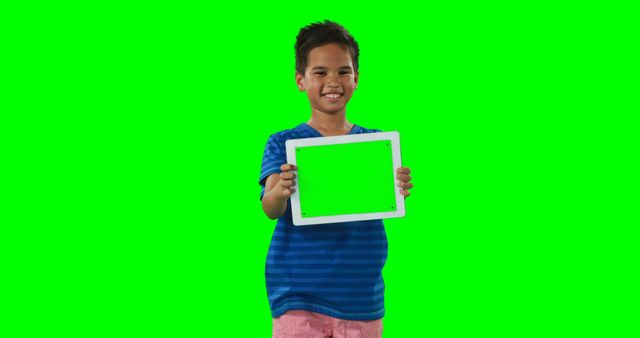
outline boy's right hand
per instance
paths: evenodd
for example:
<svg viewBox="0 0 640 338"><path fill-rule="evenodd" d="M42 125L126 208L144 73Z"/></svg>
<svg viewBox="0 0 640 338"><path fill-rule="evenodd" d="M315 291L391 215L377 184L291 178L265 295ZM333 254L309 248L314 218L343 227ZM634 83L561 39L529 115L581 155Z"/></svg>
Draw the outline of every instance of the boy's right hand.
<svg viewBox="0 0 640 338"><path fill-rule="evenodd" d="M282 172L279 174L280 178L273 190L277 197L285 199L290 197L295 190L296 180L295 182L296 174L294 171L298 170L296 166L292 164L285 164L280 167Z"/></svg>

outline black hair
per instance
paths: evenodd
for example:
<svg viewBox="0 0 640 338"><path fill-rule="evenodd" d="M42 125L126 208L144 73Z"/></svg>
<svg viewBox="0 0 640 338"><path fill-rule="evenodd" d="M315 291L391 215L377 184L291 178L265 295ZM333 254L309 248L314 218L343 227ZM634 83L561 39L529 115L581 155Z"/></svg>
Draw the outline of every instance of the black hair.
<svg viewBox="0 0 640 338"><path fill-rule="evenodd" d="M302 28L299 32L296 39L295 49L296 57L296 71L304 76L308 61L308 55L313 48L323 46L327 44L334 43L338 44L350 54L353 64L354 72L358 72L359 47L358 44L351 34L340 24L325 19L324 22L319 22L313 23Z"/></svg>

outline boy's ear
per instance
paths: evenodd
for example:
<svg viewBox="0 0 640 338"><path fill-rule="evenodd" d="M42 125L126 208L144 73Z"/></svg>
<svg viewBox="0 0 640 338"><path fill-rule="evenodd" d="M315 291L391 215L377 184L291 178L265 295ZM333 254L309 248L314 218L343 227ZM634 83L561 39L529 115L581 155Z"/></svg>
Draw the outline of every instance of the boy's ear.
<svg viewBox="0 0 640 338"><path fill-rule="evenodd" d="M359 72L355 72L354 75L354 84L355 82L354 90L357 89L359 78Z"/></svg>
<svg viewBox="0 0 640 338"><path fill-rule="evenodd" d="M298 88L301 92L305 90L304 81L304 76L298 72L296 71L295 75L296 83L296 84Z"/></svg>

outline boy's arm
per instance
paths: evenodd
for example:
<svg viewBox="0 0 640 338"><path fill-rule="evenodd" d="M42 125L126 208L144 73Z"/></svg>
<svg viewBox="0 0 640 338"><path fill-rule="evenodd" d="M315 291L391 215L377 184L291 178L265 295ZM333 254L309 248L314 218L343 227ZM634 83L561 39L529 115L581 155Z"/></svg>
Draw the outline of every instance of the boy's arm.
<svg viewBox="0 0 640 338"><path fill-rule="evenodd" d="M287 201L291 194L294 190L293 187L295 184L295 174L289 171L296 170L293 165L286 164L281 167L282 173L278 174L273 174L268 177L265 184L265 192L262 199L262 208L266 215L271 219L276 219L285 214L287 207Z"/></svg>

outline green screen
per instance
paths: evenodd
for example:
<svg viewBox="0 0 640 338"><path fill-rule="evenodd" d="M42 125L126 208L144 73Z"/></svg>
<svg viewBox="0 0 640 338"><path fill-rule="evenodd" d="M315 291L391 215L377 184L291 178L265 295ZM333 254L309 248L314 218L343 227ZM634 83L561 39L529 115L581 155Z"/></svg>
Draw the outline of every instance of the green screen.
<svg viewBox="0 0 640 338"><path fill-rule="evenodd" d="M297 1L262 2L73 2L4 2L0 11L2 34L2 88L0 103L1 196L0 227L2 286L0 337L270 337L272 326L265 284L265 261L275 223L264 215L259 198L261 160L269 135L310 120L309 100L294 84L294 44L299 28L314 21L331 18L348 28L360 45L360 82L346 110L349 123L402 134L402 164L411 168L414 186L406 202L406 217L384 220L390 249L384 270L385 298L384 337L637 337L638 169L637 6L632 2L445 2L410 2L376 3L353 0L334 4ZM345 180L342 190L354 188Z"/></svg>
<svg viewBox="0 0 640 338"><path fill-rule="evenodd" d="M343 144L296 147L296 164L298 168L298 185L302 218L378 212L390 212L396 210L395 185L395 180L390 141L371 141Z"/></svg>

